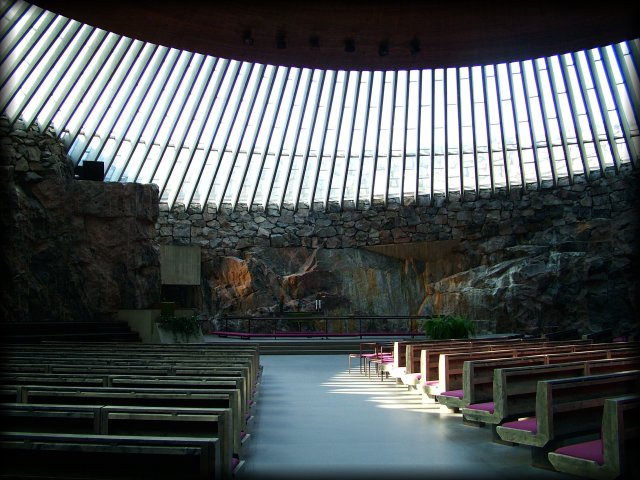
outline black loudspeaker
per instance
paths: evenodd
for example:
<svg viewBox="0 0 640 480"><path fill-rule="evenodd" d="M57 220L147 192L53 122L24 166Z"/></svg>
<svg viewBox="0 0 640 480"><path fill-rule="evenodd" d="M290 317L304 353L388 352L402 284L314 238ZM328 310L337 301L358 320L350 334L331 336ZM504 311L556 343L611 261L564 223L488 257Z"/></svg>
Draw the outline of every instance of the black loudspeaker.
<svg viewBox="0 0 640 480"><path fill-rule="evenodd" d="M75 172L80 180L104 181L104 162L100 161L84 161L82 165L78 165L75 170Z"/></svg>

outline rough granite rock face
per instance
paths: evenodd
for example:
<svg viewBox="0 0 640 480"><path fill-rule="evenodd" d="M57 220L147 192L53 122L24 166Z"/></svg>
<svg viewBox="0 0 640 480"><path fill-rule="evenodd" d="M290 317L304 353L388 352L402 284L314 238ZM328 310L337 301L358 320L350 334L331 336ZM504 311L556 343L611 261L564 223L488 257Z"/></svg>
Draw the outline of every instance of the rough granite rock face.
<svg viewBox="0 0 640 480"><path fill-rule="evenodd" d="M160 301L160 276L159 253L155 241L155 224L158 214L158 189L155 185L121 184L74 180L73 168L52 129L40 134L37 124L28 130L20 120L10 129L6 118L1 118L0 123L1 152L0 171L2 214L2 267L5 281L2 289L1 312L5 321L28 321L61 320L87 321L110 317L118 308L146 308Z"/></svg>
<svg viewBox="0 0 640 480"><path fill-rule="evenodd" d="M401 260L360 249L316 249L301 247L276 248L265 247L247 250L243 258L208 255L203 259L203 276L205 283L202 301L203 309L210 312L220 311L264 314L277 311L281 297L286 311L314 311L316 298L322 299L324 309L334 314L381 315L392 312L396 315L407 315L417 311L424 297L425 273L423 263L410 260Z"/></svg>
<svg viewBox="0 0 640 480"><path fill-rule="evenodd" d="M480 265L428 284L426 288L426 300L434 311L458 313L477 319L495 318L497 331L529 331L577 328L583 332L597 331L610 328L617 334L632 333L638 334L638 313L640 309L637 273L640 269L637 246L638 232L636 212L628 211L613 219L599 218L569 226L558 226L533 236L530 244L505 248L491 265Z"/></svg>

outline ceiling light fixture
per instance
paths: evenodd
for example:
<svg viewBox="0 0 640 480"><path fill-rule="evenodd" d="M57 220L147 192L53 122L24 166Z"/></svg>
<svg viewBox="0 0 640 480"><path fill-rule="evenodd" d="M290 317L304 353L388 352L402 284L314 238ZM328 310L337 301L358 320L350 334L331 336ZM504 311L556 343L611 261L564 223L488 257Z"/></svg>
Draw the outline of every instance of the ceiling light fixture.
<svg viewBox="0 0 640 480"><path fill-rule="evenodd" d="M387 41L382 41L379 45L379 47L378 52L379 56L387 56L389 53L389 45Z"/></svg>
<svg viewBox="0 0 640 480"><path fill-rule="evenodd" d="M416 38L412 40L411 41L409 45L410 49L410 53L413 55L416 55L420 50L420 43L418 39Z"/></svg>
<svg viewBox="0 0 640 480"><path fill-rule="evenodd" d="M244 44L249 46L254 44L254 41L252 35L251 30L246 30L243 34L242 38Z"/></svg>
<svg viewBox="0 0 640 480"><path fill-rule="evenodd" d="M344 47L345 51L350 53L355 51L355 44L353 39L349 38L345 40L345 45Z"/></svg>

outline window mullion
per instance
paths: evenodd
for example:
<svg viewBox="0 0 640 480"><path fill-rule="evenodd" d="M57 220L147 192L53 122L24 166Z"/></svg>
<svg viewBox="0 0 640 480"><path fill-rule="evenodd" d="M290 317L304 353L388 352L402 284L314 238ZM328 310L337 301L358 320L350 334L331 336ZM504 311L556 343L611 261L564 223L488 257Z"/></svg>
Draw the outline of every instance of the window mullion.
<svg viewBox="0 0 640 480"><path fill-rule="evenodd" d="M346 190L346 185L349 172L349 168L351 161L351 153L353 142L353 137L355 126L355 120L357 116L358 103L360 95L361 81L361 71L357 71L353 73L355 77L355 91L352 109L352 113L348 130L347 145L344 152L345 158L344 176L342 182L339 198L339 203L341 211L344 207L344 197ZM327 195L327 203L329 198Z"/></svg>
<svg viewBox="0 0 640 480"><path fill-rule="evenodd" d="M578 140L578 145L580 150L585 178L589 179L590 171L587 154L585 148L585 142L578 116L578 107L576 95L571 81L567 81L569 78L569 70L565 55L559 56L562 69L562 74L560 78L564 83L567 92L575 129Z"/></svg>
<svg viewBox="0 0 640 480"><path fill-rule="evenodd" d="M360 158L360 164L358 174L357 188L355 194L354 205L357 210L360 197L360 193L362 181L362 173L364 166L364 161L366 149L366 141L369 131L366 127L368 125L373 85L373 72L369 72L369 83L368 87L367 100L364 106L364 114L363 129Z"/></svg>
<svg viewBox="0 0 640 480"><path fill-rule="evenodd" d="M165 60L172 63L161 80L162 86L153 89L153 99L148 102L149 106L136 133L129 138L129 140L132 146L127 159L124 164L125 165L117 181L121 181L123 175L128 171L129 165L135 154L138 145L146 143L140 141L143 135L152 118L163 118L162 114L157 116L153 114L156 110L161 111L161 107L158 102L164 90L166 89L179 62L180 52L174 49L168 49L162 62L164 64ZM146 156L151 147L149 145L145 153L141 158L140 165L135 170L135 174L131 178L136 182L143 167ZM145 95L145 99L149 92L147 91ZM152 87L156 79L153 80ZM157 129L161 126L156 125Z"/></svg>
<svg viewBox="0 0 640 480"><path fill-rule="evenodd" d="M95 103L91 106L89 118L94 117L93 126L85 124L83 133L85 140L84 148L76 157L79 161L87 153L85 160L95 160L95 151L101 151L101 147L108 139L110 128L106 127L101 128L115 101L120 91L124 85L122 80L125 75L132 67L142 51L142 43L136 43L127 38L127 49L124 55L118 59L117 66L111 73L108 86L113 82L112 88L108 88L95 98ZM99 136L98 146L87 152L94 136L95 135ZM128 54L133 50L135 51L132 56ZM101 64L106 58L101 58ZM135 44L138 48L134 49Z"/></svg>
<svg viewBox="0 0 640 480"><path fill-rule="evenodd" d="M597 154L600 172L604 174L605 168L604 161L604 154L600 140L598 128L596 123L597 121L596 114L590 101L589 102L586 80L574 53L571 53L575 70L578 78L584 105L585 105L588 115L589 120L588 124L591 131L592 137Z"/></svg>
<svg viewBox="0 0 640 480"><path fill-rule="evenodd" d="M244 75L239 86L239 92L234 105L231 110L231 117L226 128L226 131L223 135L223 139L220 145L219 151L217 153L216 165L214 169L210 184L204 197L206 201L203 204L203 209L206 208L206 203L208 203L212 193L216 178L219 172L232 130L238 115L240 106L256 64L252 63L247 67L248 71ZM220 198L219 202L215 203L216 207L219 208L222 206L223 198Z"/></svg>
<svg viewBox="0 0 640 480"><path fill-rule="evenodd" d="M257 172L251 194L247 196L247 207L250 212L255 198L256 192L262 178L271 140L273 135L288 82L290 67L280 67L273 72L274 82L279 70L283 72L281 85L277 93L277 98L270 123L267 127L268 134L258 163ZM249 164L252 158L259 133L262 128L262 123L263 119L261 115L260 126L256 130L252 141L251 152L249 156L241 184L244 183ZM268 100L272 94L274 88L270 87L270 93L265 98L265 104L262 111L268 107ZM274 179L277 165L274 165L272 174Z"/></svg>
<svg viewBox="0 0 640 480"><path fill-rule="evenodd" d="M342 124L344 116L345 103L347 98L348 84L350 77L349 72L345 72L343 82L343 90L340 103L338 107L338 120L336 128L336 133L335 137L334 148L329 161L330 166L327 181L327 185L325 199L324 203L325 209L328 208L333 181L336 160L338 153L338 149L340 141L340 137L342 130ZM347 164L348 154L345 154L345 165ZM345 169L345 179L347 173ZM353 110L355 113L355 108Z"/></svg>
<svg viewBox="0 0 640 480"><path fill-rule="evenodd" d="M0 88L4 89L6 84L10 78L12 78L35 47L48 33L50 28L54 28L54 25L57 18L54 14L45 11L35 12L32 20L22 28L16 31L14 40L10 41L3 41L1 45L2 47L0 58ZM16 80L17 84L21 84L23 80L31 71L24 71L22 78ZM11 56L18 47L22 47L22 52L12 59ZM57 31L59 33L67 22L59 21ZM33 34L31 38L27 38L28 33L34 28L38 28L38 32ZM37 25L42 17L42 25L38 26ZM32 63L32 69L36 67ZM10 66L11 64L12 68L6 68Z"/></svg>
<svg viewBox="0 0 640 480"><path fill-rule="evenodd" d="M141 142L145 145L144 150L140 155L141 161L133 177L133 182L141 182L148 183L153 180L153 176L143 179L139 178L144 166L148 160L148 156L155 143L156 138L162 127L163 123L178 89L180 84L180 80L184 77L188 67L188 62L183 62L182 66L179 67L180 58L185 54L178 51L176 59L169 72L161 89L159 89L153 108L149 113L144 126L141 130L137 140L132 145L138 144L152 117L156 123L152 125L151 133ZM159 103L163 93L166 93L166 98L162 107ZM159 106L160 108L157 115L154 113ZM130 153L134 154L135 148ZM193 58L193 54L191 54L191 59Z"/></svg>
<svg viewBox="0 0 640 480"><path fill-rule="evenodd" d="M160 186L160 198L162 198L175 168L183 148L190 129L195 127L194 120L202 101L207 88L210 83L214 73L217 60L213 59L209 62L207 57L203 57L201 62L191 81L191 85L185 90L189 93L185 96L184 105L180 113L176 115L174 128L168 138L170 139L178 124L185 124L180 137L174 144L174 152L172 157L169 162L169 168L162 181ZM182 180L172 191L172 198L166 201L171 208L182 184ZM188 112L183 111L191 95L196 99L192 103ZM204 78L199 79L201 73ZM187 163L184 170L186 173ZM184 120L181 120L184 115ZM193 149L195 152L195 145Z"/></svg>
<svg viewBox="0 0 640 480"><path fill-rule="evenodd" d="M337 80L338 72L334 71L330 83L327 87L329 88L329 96L326 107L324 123L321 132L321 140L317 154L317 161L316 170L314 178L311 182L311 190L309 198L309 202L310 210L314 210L315 193L320 173L323 157L324 147L326 143L327 131L331 113ZM336 131L336 138L338 134ZM328 183L330 183L330 178Z"/></svg>
<svg viewBox="0 0 640 480"><path fill-rule="evenodd" d="M213 145L221 124L221 120L230 101L232 92L240 75L241 67L241 62L234 62L230 73L231 79L230 84L225 90L221 108L217 112L215 120L211 121L205 121L205 124L213 124L214 128L207 134L208 139L203 147L203 152L204 158L196 179L194 183L194 188L189 197L185 202L185 205L190 205L192 201L198 186L201 182L204 171L206 167L208 156L212 154ZM210 188L208 188L207 195L203 197L201 208L202 213L206 210L208 199L213 183L214 177L212 176ZM213 96L217 96L226 75L228 65L219 77L219 82L216 88L216 92ZM209 109L209 114L213 110ZM207 114L207 120L210 117Z"/></svg>

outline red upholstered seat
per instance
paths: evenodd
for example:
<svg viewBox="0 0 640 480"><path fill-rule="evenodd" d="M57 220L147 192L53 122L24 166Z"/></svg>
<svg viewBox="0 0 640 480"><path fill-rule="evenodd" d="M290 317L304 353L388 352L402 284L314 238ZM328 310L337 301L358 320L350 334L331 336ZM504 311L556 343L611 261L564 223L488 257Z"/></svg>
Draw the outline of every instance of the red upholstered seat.
<svg viewBox="0 0 640 480"><path fill-rule="evenodd" d="M446 396L453 397L461 399L464 398L464 392L461 388L460 390L456 390L446 391L440 394L442 396Z"/></svg>
<svg viewBox="0 0 640 480"><path fill-rule="evenodd" d="M563 447L556 450L555 453L574 457L592 461L597 463L602 466L604 463L603 442L601 438L597 440L589 441Z"/></svg>
<svg viewBox="0 0 640 480"><path fill-rule="evenodd" d="M467 408L475 410L479 410L486 411L492 414L494 413L495 406L494 402L486 402L484 403L470 404Z"/></svg>
<svg viewBox="0 0 640 480"><path fill-rule="evenodd" d="M503 427L515 429L524 430L534 433L537 433L537 424L536 417L532 417L517 421L507 422L501 425Z"/></svg>
<svg viewBox="0 0 640 480"><path fill-rule="evenodd" d="M428 381L422 382L422 385L429 386L437 386L439 383L439 381L435 380L431 380L433 381Z"/></svg>

